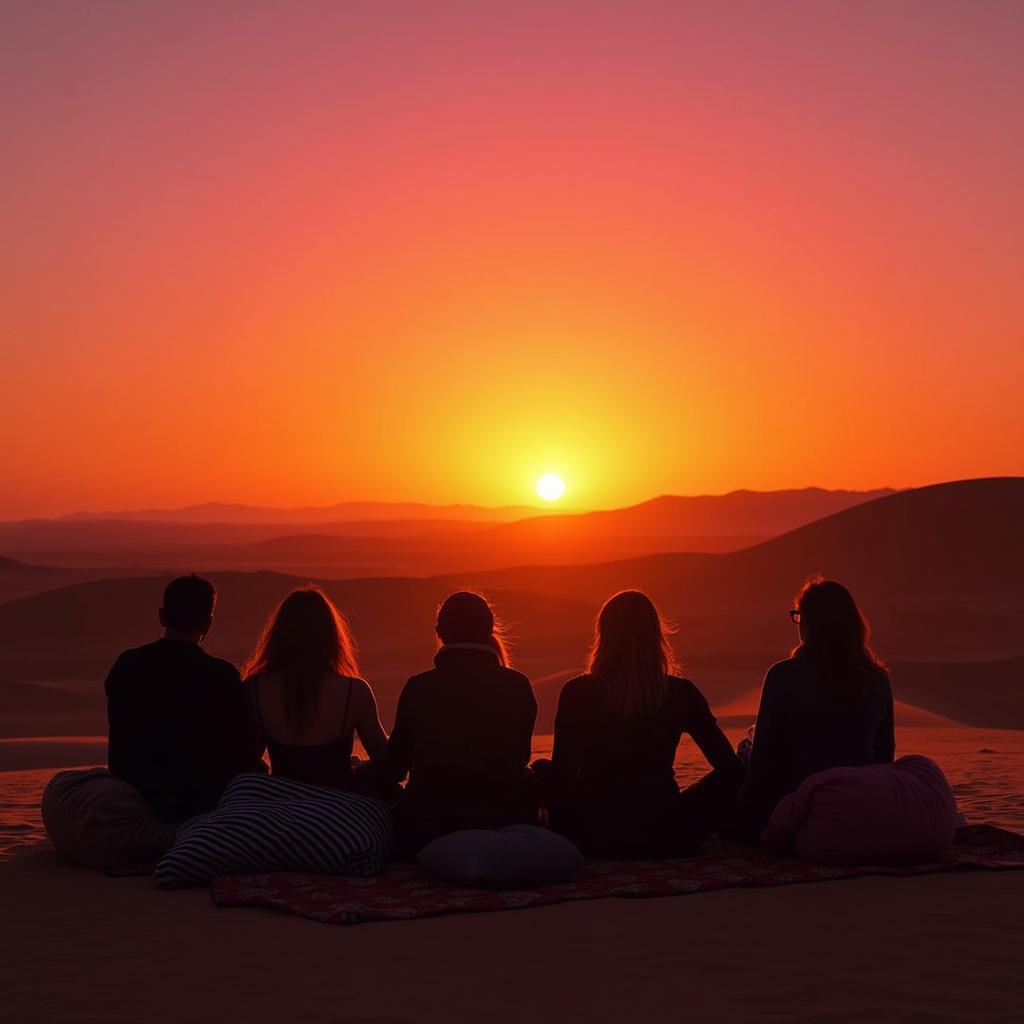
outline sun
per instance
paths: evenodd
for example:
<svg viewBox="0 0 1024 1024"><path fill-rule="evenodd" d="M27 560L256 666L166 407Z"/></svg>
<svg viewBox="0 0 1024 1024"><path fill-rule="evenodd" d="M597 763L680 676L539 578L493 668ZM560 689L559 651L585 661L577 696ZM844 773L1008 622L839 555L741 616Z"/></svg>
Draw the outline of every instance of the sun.
<svg viewBox="0 0 1024 1024"><path fill-rule="evenodd" d="M540 498L546 501L552 502L561 498L565 491L565 483L562 477L554 473L547 473L538 478L536 485L536 492Z"/></svg>

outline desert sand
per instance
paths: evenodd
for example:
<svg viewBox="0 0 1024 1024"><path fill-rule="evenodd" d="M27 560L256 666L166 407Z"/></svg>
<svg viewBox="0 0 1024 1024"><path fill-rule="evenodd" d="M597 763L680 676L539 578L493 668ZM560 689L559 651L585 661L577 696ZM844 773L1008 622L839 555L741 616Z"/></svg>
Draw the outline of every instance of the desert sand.
<svg viewBox="0 0 1024 1024"><path fill-rule="evenodd" d="M35 852L0 866L3 1016L11 1021L338 1021L607 1021L684 1019L690 1021L1019 1021L1024 1013L1024 873L964 873L903 879L873 878L762 890L737 890L653 900L612 899L519 911L335 927L261 910L214 908L207 891L161 892L146 878L111 879L61 864L49 852Z"/></svg>
<svg viewBox="0 0 1024 1024"><path fill-rule="evenodd" d="M1024 1015L1024 872L971 872L910 878L869 878L762 890L740 889L666 899L597 901L518 911L341 927L324 925L259 909L217 909L206 889L161 893L148 878L110 878L61 863L45 844L36 807L52 766L0 771L0 840L9 859L0 865L0 983L6 997L1 1016L12 1021L319 1021L580 1020L667 1019L747 1021L1019 1021ZM944 763L968 817L1024 830L1024 815L1015 788L1023 774L1024 734L1012 731L918 726L899 729L899 747L930 752ZM8 763L28 764L61 751L61 764L98 748L97 740L7 743ZM683 781L698 770L692 759L679 763ZM538 736L536 753L544 753L551 738Z"/></svg>

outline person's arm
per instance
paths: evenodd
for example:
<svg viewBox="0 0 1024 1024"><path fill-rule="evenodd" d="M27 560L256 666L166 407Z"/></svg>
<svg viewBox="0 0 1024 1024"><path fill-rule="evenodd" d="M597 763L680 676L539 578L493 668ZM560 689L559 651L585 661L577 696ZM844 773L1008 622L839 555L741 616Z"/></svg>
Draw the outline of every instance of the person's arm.
<svg viewBox="0 0 1024 1024"><path fill-rule="evenodd" d="M532 741L538 708L537 702L532 686L526 676L520 676L521 684L516 705L514 721L510 723L510 728L515 728L515 741L518 757L524 767L530 763L532 756Z"/></svg>
<svg viewBox="0 0 1024 1024"><path fill-rule="evenodd" d="M563 686L559 698L554 725L554 735L552 757L552 772L558 779L566 781L574 779L581 769L585 730L586 710L580 701L576 687L571 682Z"/></svg>
<svg viewBox="0 0 1024 1024"><path fill-rule="evenodd" d="M730 742L718 725L705 697L694 686L693 703L686 729L711 767L722 775L740 779L744 772L743 766Z"/></svg>
<svg viewBox="0 0 1024 1024"><path fill-rule="evenodd" d="M762 820L767 818L782 793L785 770L785 737L783 700L777 668L773 667L766 675L762 689L746 781L740 797L741 807L755 830L760 831Z"/></svg>
<svg viewBox="0 0 1024 1024"><path fill-rule="evenodd" d="M356 679L352 685L356 687L354 698L356 714L354 728L371 762L378 763L384 759L387 750L388 738L380 722L377 704L372 688L363 679Z"/></svg>
<svg viewBox="0 0 1024 1024"><path fill-rule="evenodd" d="M402 781L411 769L413 763L415 727L414 697L410 695L410 684L413 680L408 680L401 693L396 710L394 725L387 742L383 758L380 764L380 776L383 783L397 784Z"/></svg>
<svg viewBox="0 0 1024 1024"><path fill-rule="evenodd" d="M244 702L247 716L247 726L250 748L259 764L254 770L266 771L267 767L263 759L266 749L266 737L258 700L258 689L254 682L256 676L250 676L242 681ZM251 755L245 755L251 761Z"/></svg>
<svg viewBox="0 0 1024 1024"><path fill-rule="evenodd" d="M895 750L894 717L893 698L890 682L886 673L883 697L885 704L885 709L882 721L875 736L873 754L873 762L878 763L890 763L894 760Z"/></svg>
<svg viewBox="0 0 1024 1024"><path fill-rule="evenodd" d="M128 751L125 742L130 725L125 719L125 710L123 706L123 690L126 682L123 658L119 656L107 674L104 687L107 700L108 735L107 754L108 769L115 775L120 775L122 771L127 770Z"/></svg>
<svg viewBox="0 0 1024 1024"><path fill-rule="evenodd" d="M265 743L254 702L252 688L242 681L236 667L225 662L223 686L224 702L222 708L226 765L230 776L246 772L262 772L266 770L262 759Z"/></svg>

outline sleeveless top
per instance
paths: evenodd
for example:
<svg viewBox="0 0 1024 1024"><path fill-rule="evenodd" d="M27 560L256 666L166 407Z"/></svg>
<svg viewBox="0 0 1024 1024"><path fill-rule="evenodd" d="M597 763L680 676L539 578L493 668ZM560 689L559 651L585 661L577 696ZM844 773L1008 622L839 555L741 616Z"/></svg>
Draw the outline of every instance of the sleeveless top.
<svg viewBox="0 0 1024 1024"><path fill-rule="evenodd" d="M260 729L264 738L270 761L272 775L307 784L321 786L339 790L347 790L352 788L354 776L351 760L353 745L353 731L349 730L328 743L313 745L289 745L273 740L267 735L263 722L258 690L259 682L258 677L254 682L254 697ZM350 678L342 724L343 730L347 724L354 681Z"/></svg>

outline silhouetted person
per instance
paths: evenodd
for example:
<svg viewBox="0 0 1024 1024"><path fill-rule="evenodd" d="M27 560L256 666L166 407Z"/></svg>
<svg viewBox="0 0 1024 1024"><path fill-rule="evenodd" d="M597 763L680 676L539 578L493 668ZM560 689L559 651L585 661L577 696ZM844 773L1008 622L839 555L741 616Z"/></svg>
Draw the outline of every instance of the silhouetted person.
<svg viewBox="0 0 1024 1024"><path fill-rule="evenodd" d="M358 735L372 763L381 761L388 740L380 723L375 698L370 686L359 676L354 644L344 617L319 587L311 585L293 591L269 618L247 668L253 703L269 756L272 774L301 782L343 790L353 788L355 781L352 760L354 732Z"/></svg>
<svg viewBox="0 0 1024 1024"><path fill-rule="evenodd" d="M740 798L743 837L756 840L780 798L794 791L807 776L829 768L893 762L895 747L892 693L888 673L869 648L869 626L849 591L839 583L817 577L805 583L790 614L798 628L800 642L788 659L772 666L765 677L756 723L747 778Z"/></svg>
<svg viewBox="0 0 1024 1024"><path fill-rule="evenodd" d="M476 593L458 592L447 598L438 611L436 631L442 645L434 658L434 668L408 679L400 697L386 756L387 775L397 782L408 773L408 782L396 809L399 849L409 855L440 835L467 828L494 828L521 823L537 823L537 788L528 769L537 704L528 678L508 667L507 653L488 603Z"/></svg>
<svg viewBox="0 0 1024 1024"><path fill-rule="evenodd" d="M623 591L607 601L598 615L587 673L568 681L561 691L555 723L553 755L547 783L550 826L575 841L587 855L645 857L678 856L696 851L731 810L742 780L742 766L712 714L706 699L692 682L674 675L675 660L659 611L641 591ZM714 770L681 794L675 779L674 762L681 735L690 734Z"/></svg>
<svg viewBox="0 0 1024 1024"><path fill-rule="evenodd" d="M173 823L213 808L230 779L241 772L261 769L260 750L239 673L231 663L206 654L200 647L212 625L216 596L214 585L195 575L174 579L166 588L159 619L164 628L164 638L120 654L106 680L109 725L108 762L110 771L138 789L160 818Z"/></svg>

